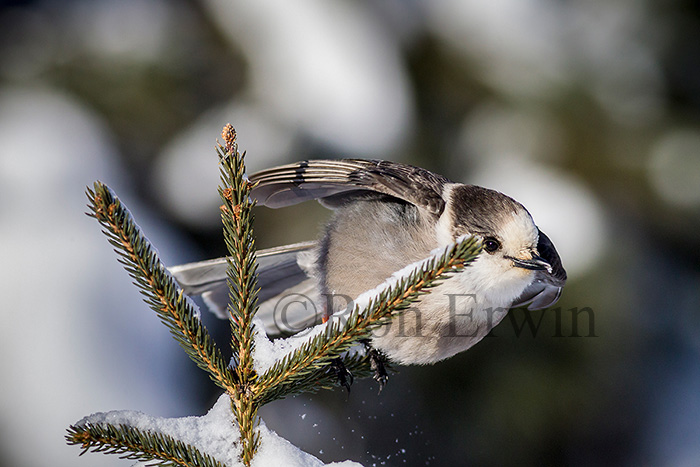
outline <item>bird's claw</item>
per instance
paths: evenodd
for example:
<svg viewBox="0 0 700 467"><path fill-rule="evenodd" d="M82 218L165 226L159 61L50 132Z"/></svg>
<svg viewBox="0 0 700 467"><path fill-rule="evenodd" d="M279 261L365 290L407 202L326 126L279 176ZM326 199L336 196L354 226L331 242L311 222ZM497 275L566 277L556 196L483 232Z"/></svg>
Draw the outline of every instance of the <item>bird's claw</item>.
<svg viewBox="0 0 700 467"><path fill-rule="evenodd" d="M342 386L346 388L347 392L350 393L351 385L353 384L354 378L352 374L345 366L341 358L337 358L332 361L331 367L336 375L338 383Z"/></svg>
<svg viewBox="0 0 700 467"><path fill-rule="evenodd" d="M374 371L373 379L378 382L379 386L379 394L386 385L389 377L384 364L384 356L378 351L366 343L367 352L369 357L371 369Z"/></svg>

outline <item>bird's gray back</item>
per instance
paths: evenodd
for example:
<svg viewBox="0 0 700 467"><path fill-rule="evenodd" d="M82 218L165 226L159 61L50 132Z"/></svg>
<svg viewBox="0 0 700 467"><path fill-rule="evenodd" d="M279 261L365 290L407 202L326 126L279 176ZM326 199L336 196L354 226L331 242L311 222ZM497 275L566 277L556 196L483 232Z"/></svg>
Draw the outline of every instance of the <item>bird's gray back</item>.
<svg viewBox="0 0 700 467"><path fill-rule="evenodd" d="M437 246L433 226L424 219L425 213L411 204L402 202L369 200L354 202L336 210L333 218L327 227L321 242L318 256L321 286L323 293L345 295L353 299L360 294L379 285L393 273L411 263L424 259ZM340 300L338 306L343 305Z"/></svg>

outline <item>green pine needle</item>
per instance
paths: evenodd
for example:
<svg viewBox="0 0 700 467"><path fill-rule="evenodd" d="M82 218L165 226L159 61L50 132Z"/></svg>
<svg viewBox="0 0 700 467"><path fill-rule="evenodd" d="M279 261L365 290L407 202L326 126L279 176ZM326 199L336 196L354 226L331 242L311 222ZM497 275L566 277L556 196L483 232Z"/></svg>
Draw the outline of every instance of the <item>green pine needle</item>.
<svg viewBox="0 0 700 467"><path fill-rule="evenodd" d="M336 372L332 370L330 365L321 365L320 367L309 371L305 370L297 372L294 377L268 388L261 393L260 398L257 402L261 406L273 401L304 393L314 393L339 387L340 383ZM355 353L341 357L345 368L355 379L373 378L374 372L371 367L369 355ZM385 370L389 372L395 372L391 362L384 362ZM264 382L261 382L261 387L265 387Z"/></svg>
<svg viewBox="0 0 700 467"><path fill-rule="evenodd" d="M229 289L229 310L232 339L231 343L236 377L239 384L238 390L232 396L232 407L241 435L241 459L245 465L250 465L259 445L259 433L256 428L259 421L257 413L260 406L256 402L254 391L257 375L253 363L254 340L253 335L253 319L258 308L257 264L255 242L252 228L254 217L252 212L255 202L250 196L252 186L245 173L244 154L239 153L235 132L229 123L224 128L222 135L226 146L219 146L219 152L221 182L219 193L222 201L221 214L225 242L229 252L227 273Z"/></svg>
<svg viewBox="0 0 700 467"><path fill-rule="evenodd" d="M284 394L283 386L292 393L295 385L309 379L309 375L327 367L332 360L361 340L369 338L373 329L387 323L393 318L397 316L423 293L435 286L449 274L463 269L477 257L481 250L481 242L472 236L465 239L451 247L442 255L433 259L393 286L383 291L363 309L356 306L345 322L338 320L331 322L324 332L314 337L268 369L258 380L261 388L260 399L266 401L273 399L272 395Z"/></svg>
<svg viewBox="0 0 700 467"><path fill-rule="evenodd" d="M235 369L241 380L255 377L252 358L253 343L252 334L252 321L257 309L257 267L255 243L252 228L254 217L252 212L255 202L250 196L251 186L245 175L244 155L239 153L233 130L228 125L224 130L223 134L227 147L219 147L221 182L219 193L222 201L221 214L224 231L224 239L229 252L228 261L229 266L227 272L230 292L229 311L232 330L233 357L237 360Z"/></svg>
<svg viewBox="0 0 700 467"><path fill-rule="evenodd" d="M196 448L164 434L140 430L134 427L121 424L117 425L88 423L83 425L74 425L69 427L66 440L69 445L79 445L83 448L82 455L89 451L120 455L121 458L139 461L157 461L149 465L168 467L175 466L188 467L192 466L205 467L226 467L207 454L203 454Z"/></svg>
<svg viewBox="0 0 700 467"><path fill-rule="evenodd" d="M139 229L128 210L108 187L100 182L95 182L93 189L86 189L91 211L88 215L97 219L103 227L103 231L119 256L119 261L132 278L135 285L140 289L145 301L158 315L161 320L168 328L175 339L197 365L208 372L212 380L224 389L230 392L235 383L235 377L228 367L213 340L198 318L198 310L187 300L182 291L160 261L152 246Z"/></svg>

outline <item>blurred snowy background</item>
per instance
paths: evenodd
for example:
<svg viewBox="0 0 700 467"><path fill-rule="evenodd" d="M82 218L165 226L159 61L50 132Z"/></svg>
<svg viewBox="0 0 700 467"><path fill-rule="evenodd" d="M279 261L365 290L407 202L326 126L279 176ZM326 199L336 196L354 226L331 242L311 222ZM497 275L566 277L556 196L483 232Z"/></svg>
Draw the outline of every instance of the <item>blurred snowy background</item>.
<svg viewBox="0 0 700 467"><path fill-rule="evenodd" d="M700 5L693 1L587 0L333 0L139 0L23 1L0 2L0 278L2 334L0 341L0 466L116 466L130 463L96 453L78 458L79 448L64 445L65 427L91 412L131 408L166 417L205 413L216 399L216 388L185 356L130 284L95 221L85 216L84 187L99 178L117 191L169 265L224 254L219 222L215 141L226 121L235 125L251 171L306 158L359 157L390 159L423 166L454 179L499 189L523 202L555 243L571 276L557 312L532 315L539 330L519 329L526 315L517 312L471 351L434 366L402 368L380 396L372 381L357 381L348 397L343 390L279 401L262 410L269 428L325 461L352 459L368 465L655 465L700 465ZM329 213L314 202L278 211L258 209L256 227L260 247L313 239ZM211 319L224 349L229 326ZM590 308L573 328L571 308Z"/></svg>

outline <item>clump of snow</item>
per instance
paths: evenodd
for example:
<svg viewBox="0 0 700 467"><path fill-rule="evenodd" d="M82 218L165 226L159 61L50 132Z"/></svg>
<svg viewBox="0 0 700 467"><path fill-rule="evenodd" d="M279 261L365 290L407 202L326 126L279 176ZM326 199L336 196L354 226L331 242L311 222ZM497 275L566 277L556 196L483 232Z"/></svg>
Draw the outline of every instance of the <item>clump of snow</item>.
<svg viewBox="0 0 700 467"><path fill-rule="evenodd" d="M290 337L272 340L268 338L261 324L257 321L255 326L254 349L254 368L259 373L264 373L277 362L290 355L305 343L309 341L326 330L327 326L334 322L348 315L344 313L341 315L334 315L328 322L314 326ZM359 346L356 351L359 352L364 351Z"/></svg>
<svg viewBox="0 0 700 467"><path fill-rule="evenodd" d="M215 404L206 415L177 418L163 418L151 416L137 411L116 411L94 414L82 419L76 425L97 424L128 425L141 430L164 434L197 448L200 452L205 453L229 467L244 467L238 457L239 453L238 446L240 435L231 408L230 399L227 394L222 394ZM317 458L300 450L288 441L280 437L261 421L259 426L261 445L251 464L255 467L274 467L278 466L299 467L322 467L327 465L334 467L362 467L361 464L350 461L326 464ZM149 462L136 464L145 466L150 463Z"/></svg>
<svg viewBox="0 0 700 467"><path fill-rule="evenodd" d="M143 431L155 432L170 436L194 447L227 465L234 466L240 465L237 446L240 438L240 434L234 420L229 397L224 393L206 415L177 418L164 418L152 416L136 411L114 411L93 414L80 420L76 425L95 424L127 425Z"/></svg>
<svg viewBox="0 0 700 467"><path fill-rule="evenodd" d="M259 320L254 320L254 348L253 359L254 369L259 373L263 373L286 355L292 352L307 339L300 339L298 334L285 339L282 338L274 340L270 340L266 334L262 324Z"/></svg>

